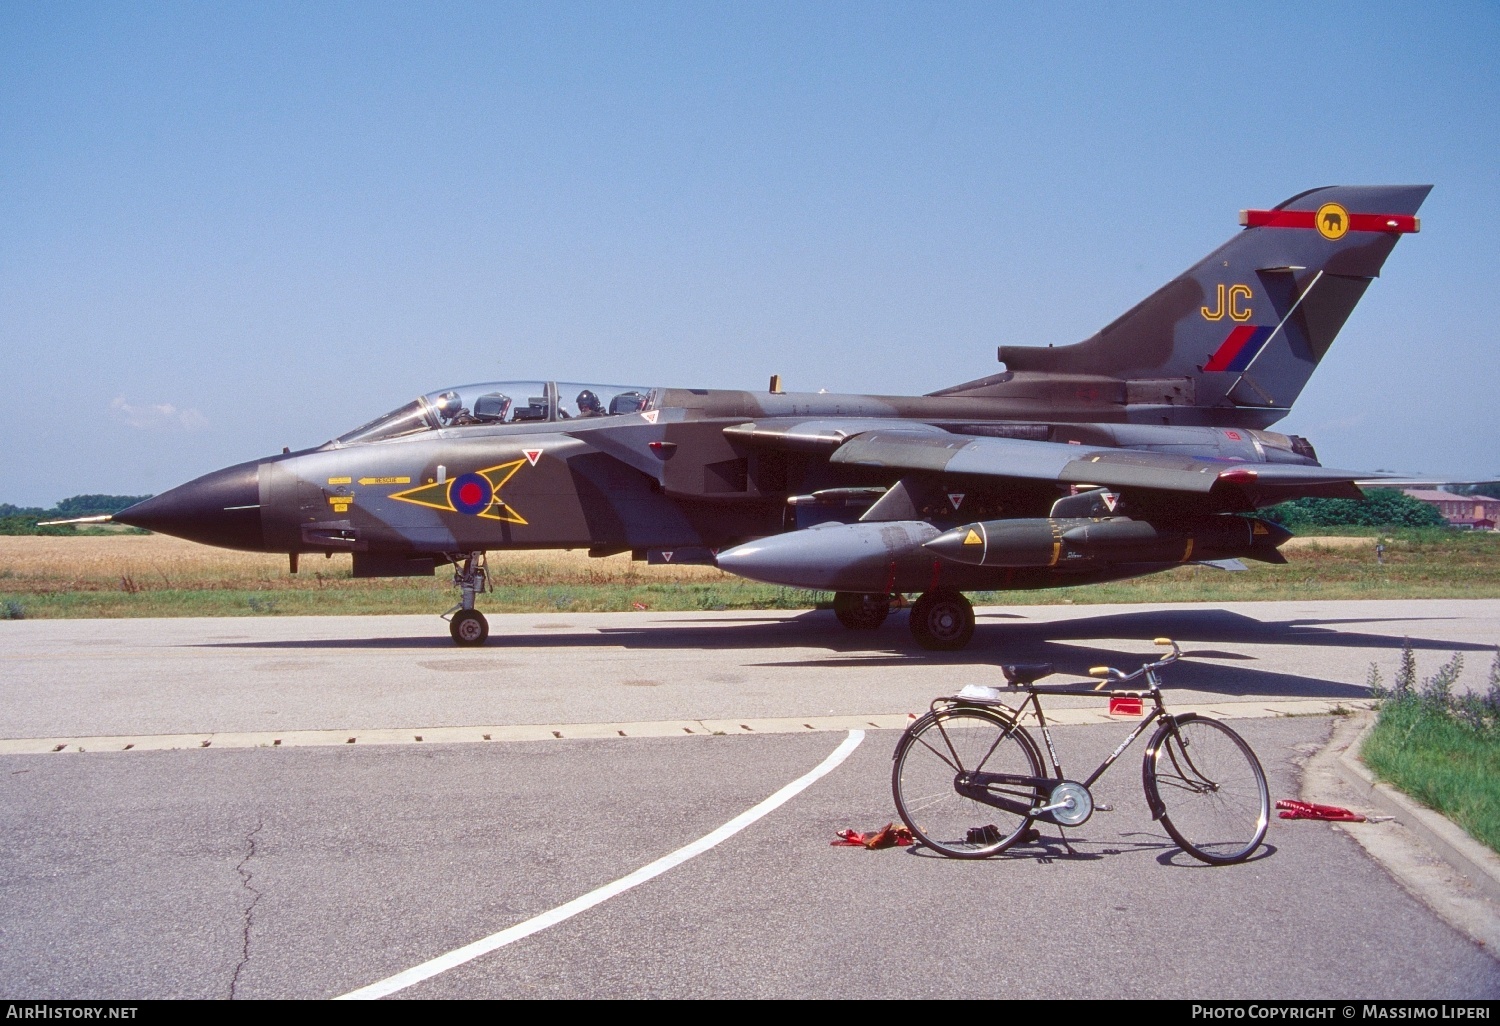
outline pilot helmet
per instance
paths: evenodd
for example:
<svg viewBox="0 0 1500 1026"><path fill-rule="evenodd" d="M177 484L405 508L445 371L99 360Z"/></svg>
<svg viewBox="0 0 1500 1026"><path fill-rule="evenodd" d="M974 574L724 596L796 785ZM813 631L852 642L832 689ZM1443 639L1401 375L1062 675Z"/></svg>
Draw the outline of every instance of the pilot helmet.
<svg viewBox="0 0 1500 1026"><path fill-rule="evenodd" d="M458 414L462 408L461 398L457 392L451 390L442 393L436 397L433 405L442 419L449 420Z"/></svg>
<svg viewBox="0 0 1500 1026"><path fill-rule="evenodd" d="M580 412L596 415L603 414L604 410L601 402L597 396L592 390L584 389L577 395L576 402Z"/></svg>

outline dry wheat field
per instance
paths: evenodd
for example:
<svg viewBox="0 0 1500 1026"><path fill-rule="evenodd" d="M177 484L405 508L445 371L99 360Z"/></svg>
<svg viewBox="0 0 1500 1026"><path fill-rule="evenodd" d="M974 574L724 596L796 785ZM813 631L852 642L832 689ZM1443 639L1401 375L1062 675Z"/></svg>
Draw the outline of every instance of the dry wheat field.
<svg viewBox="0 0 1500 1026"><path fill-rule="evenodd" d="M220 550L160 535L103 534L71 536L0 536L0 618L434 612L451 605L454 593L443 567L434 578L352 580L349 556L303 556L298 575L289 574L286 556ZM1445 532L1410 532L1403 535L1296 538L1284 547L1289 566L1254 564L1239 574L1193 565L1135 581L1041 592L979 593L972 598L984 603L1217 601L1300 598L1500 597L1500 535ZM826 594L753 583L702 566L648 566L623 555L594 560L581 551L490 553L492 593L481 598L480 607L493 611L592 611L686 609L810 608L832 598ZM1375 560L1375 542L1385 543L1384 562Z"/></svg>

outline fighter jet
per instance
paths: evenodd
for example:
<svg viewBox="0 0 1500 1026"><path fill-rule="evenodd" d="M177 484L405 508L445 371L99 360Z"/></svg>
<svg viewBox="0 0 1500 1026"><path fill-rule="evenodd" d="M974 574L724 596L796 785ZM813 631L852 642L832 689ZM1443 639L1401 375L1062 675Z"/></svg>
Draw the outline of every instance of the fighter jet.
<svg viewBox="0 0 1500 1026"><path fill-rule="evenodd" d="M1068 587L1140 576L1187 563L1279 562L1287 531L1253 513L1297 496L1361 498L1357 482L1377 475L1322 467L1307 439L1267 430L1285 415L1402 234L1419 230L1417 212L1431 186L1315 188L1266 210L1245 210L1231 239L1093 336L1067 347L999 347L1000 372L917 397L783 392L775 377L766 392L534 381L488 382L433 391L317 447L257 459L208 474L114 515L117 522L223 547L288 554L293 574L302 554L351 552L354 577L426 576L451 565L460 600L445 615L458 645L483 645L489 627L475 600L488 589L485 554L494 550L581 548L598 557L627 552L649 563L704 563L758 581L834 592L838 621L856 631L881 626L897 596L915 595L909 629L925 649L961 649L973 635L974 615L964 591Z"/></svg>

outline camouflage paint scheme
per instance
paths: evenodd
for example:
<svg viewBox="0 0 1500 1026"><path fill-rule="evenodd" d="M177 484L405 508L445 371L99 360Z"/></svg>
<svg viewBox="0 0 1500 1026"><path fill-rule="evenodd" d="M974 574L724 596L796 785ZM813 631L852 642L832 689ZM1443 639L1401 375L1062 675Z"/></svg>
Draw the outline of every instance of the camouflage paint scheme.
<svg viewBox="0 0 1500 1026"><path fill-rule="evenodd" d="M1246 211L1235 237L1095 335L1065 348L1000 347L1003 372L918 397L655 388L632 391L634 411L588 417L554 382L483 385L489 420L474 420L456 392L434 393L407 408L404 434L354 433L314 449L272 456L206 475L116 515L118 521L221 546L292 554L352 551L356 577L431 574L436 566L497 549L586 548L598 556L627 551L654 561L710 562L758 580L871 596L1071 585L1151 573L1193 558L1281 560L1275 549L1286 533L1267 528L1237 544L1243 513L1299 496L1360 496L1354 481L1375 475L1322 468L1306 440L1266 430L1284 416L1398 240L1419 227L1415 215L1430 185L1312 189L1267 211ZM1013 565L977 563L963 540L1031 537L1044 529L1056 542L1034 556L993 554ZM538 393L511 418L510 386ZM1140 525L1108 535L1086 525L1111 520Z"/></svg>

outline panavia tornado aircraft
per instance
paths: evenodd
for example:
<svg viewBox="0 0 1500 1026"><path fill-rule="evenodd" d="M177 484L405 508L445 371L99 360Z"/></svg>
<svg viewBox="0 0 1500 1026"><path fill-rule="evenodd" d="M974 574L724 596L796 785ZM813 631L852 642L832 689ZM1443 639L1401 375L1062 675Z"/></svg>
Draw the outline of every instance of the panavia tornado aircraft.
<svg viewBox="0 0 1500 1026"><path fill-rule="evenodd" d="M1239 216L1242 229L1223 245L1092 337L1066 347L1000 347L1002 372L920 396L851 395L763 392L530 381L484 383L434 391L316 448L253 460L196 479L116 514L112 520L217 546L289 554L292 573L301 554L350 552L355 577L431 575L451 563L461 600L446 616L458 645L482 645L489 629L474 600L488 588L485 555L490 550L585 548L595 557L627 552L650 563L706 563L754 580L834 592L838 619L852 630L878 627L897 596L916 593L909 628L924 648L957 650L970 641L975 617L963 591L1073 586L1145 575L1188 562L1285 561L1277 550L1289 533L1250 514L1296 496L1361 498L1356 481L1377 476L1322 467L1307 440L1266 430L1284 416L1402 234L1418 231L1417 212L1431 186L1323 187Z"/></svg>

